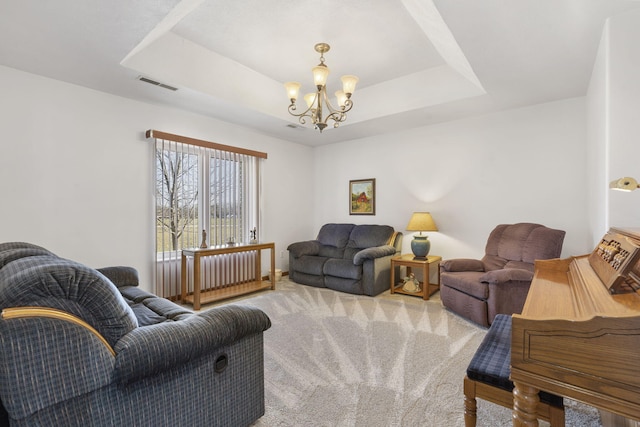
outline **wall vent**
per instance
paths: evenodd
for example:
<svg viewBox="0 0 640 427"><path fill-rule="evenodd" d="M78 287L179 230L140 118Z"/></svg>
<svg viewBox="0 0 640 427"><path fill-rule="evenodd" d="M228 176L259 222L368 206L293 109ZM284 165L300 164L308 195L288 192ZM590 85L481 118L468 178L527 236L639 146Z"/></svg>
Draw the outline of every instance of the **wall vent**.
<svg viewBox="0 0 640 427"><path fill-rule="evenodd" d="M172 91L176 91L179 89L178 88L162 83L159 82L143 76L138 76L138 80L164 88Z"/></svg>

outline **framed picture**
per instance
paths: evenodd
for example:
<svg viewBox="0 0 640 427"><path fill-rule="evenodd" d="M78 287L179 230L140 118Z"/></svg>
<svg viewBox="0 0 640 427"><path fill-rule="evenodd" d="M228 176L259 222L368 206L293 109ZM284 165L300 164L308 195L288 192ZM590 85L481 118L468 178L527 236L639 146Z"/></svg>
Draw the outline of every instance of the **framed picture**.
<svg viewBox="0 0 640 427"><path fill-rule="evenodd" d="M375 215L375 179L365 179L361 180L350 180L349 185L350 202L349 213L351 215Z"/></svg>

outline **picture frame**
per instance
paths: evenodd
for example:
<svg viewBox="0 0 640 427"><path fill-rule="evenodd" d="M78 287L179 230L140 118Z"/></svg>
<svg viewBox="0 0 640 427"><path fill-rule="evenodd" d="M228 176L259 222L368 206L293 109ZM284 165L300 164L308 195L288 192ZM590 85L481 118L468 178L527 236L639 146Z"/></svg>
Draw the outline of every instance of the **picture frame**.
<svg viewBox="0 0 640 427"><path fill-rule="evenodd" d="M371 179L349 180L349 215L375 215L375 198L376 200L375 178L369 178Z"/></svg>

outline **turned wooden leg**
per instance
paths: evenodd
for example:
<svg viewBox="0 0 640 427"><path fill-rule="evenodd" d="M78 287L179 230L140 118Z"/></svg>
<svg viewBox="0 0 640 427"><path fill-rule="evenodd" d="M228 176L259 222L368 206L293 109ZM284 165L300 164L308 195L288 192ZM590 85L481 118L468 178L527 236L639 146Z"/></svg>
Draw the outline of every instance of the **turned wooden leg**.
<svg viewBox="0 0 640 427"><path fill-rule="evenodd" d="M513 393L514 397L513 424L514 427L538 427L537 412L537 406L539 402L538 389L521 383L514 382L514 388Z"/></svg>
<svg viewBox="0 0 640 427"><path fill-rule="evenodd" d="M475 382L466 377L465 376L464 383L464 415L465 427L476 427L477 417L477 403L475 397Z"/></svg>

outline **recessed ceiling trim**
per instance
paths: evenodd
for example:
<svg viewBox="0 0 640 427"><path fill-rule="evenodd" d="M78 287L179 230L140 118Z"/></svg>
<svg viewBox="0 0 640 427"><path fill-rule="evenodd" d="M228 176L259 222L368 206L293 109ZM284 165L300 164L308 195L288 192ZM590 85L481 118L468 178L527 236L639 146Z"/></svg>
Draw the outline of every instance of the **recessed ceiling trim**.
<svg viewBox="0 0 640 427"><path fill-rule="evenodd" d="M197 8L205 0L181 0L171 11L168 15L164 17L144 39L130 51L120 63L121 65L125 65L128 60L162 36L168 32L181 20Z"/></svg>

